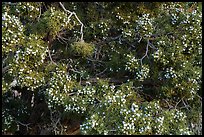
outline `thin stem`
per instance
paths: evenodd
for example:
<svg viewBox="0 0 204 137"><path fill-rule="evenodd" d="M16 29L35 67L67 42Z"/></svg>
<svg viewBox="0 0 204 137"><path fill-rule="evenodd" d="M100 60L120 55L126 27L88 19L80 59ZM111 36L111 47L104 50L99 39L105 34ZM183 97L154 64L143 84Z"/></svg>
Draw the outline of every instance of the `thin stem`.
<svg viewBox="0 0 204 137"><path fill-rule="evenodd" d="M49 57L52 63L56 65L57 65L52 59L49 48L48 51Z"/></svg>
<svg viewBox="0 0 204 137"><path fill-rule="evenodd" d="M103 71L95 75L98 76L104 73L107 69L106 67Z"/></svg>
<svg viewBox="0 0 204 137"><path fill-rule="evenodd" d="M145 55L140 59L141 63L141 67L143 65L142 60L147 56L149 44L149 40L147 40L147 43Z"/></svg>
<svg viewBox="0 0 204 137"><path fill-rule="evenodd" d="M39 11L40 9L40 13L38 17L38 22L41 15L41 5Z"/></svg>
<svg viewBox="0 0 204 137"><path fill-rule="evenodd" d="M81 35L81 41L83 41L83 29L84 25L78 17L75 12L70 12L72 11L67 10L61 2L59 2L60 6L62 7L64 11L69 13L70 15L68 17L68 22L69 22L72 15L74 15L77 20L81 25L80 33Z"/></svg>

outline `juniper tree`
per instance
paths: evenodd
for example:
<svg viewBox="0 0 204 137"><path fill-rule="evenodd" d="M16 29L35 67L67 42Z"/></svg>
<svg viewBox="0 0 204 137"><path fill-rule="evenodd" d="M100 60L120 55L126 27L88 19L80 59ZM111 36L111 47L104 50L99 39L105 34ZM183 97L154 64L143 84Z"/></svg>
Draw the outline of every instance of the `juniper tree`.
<svg viewBox="0 0 204 137"><path fill-rule="evenodd" d="M44 2L2 2L2 9L2 125L2 134L10 133L25 130L27 134L32 134L34 128L37 123L48 125L51 134L66 134L65 128L67 124L61 124L66 117L79 120L81 134L163 134L201 134L202 98L201 88L202 80L201 70L202 66L202 30L201 26L202 12L201 3L193 2L164 2L160 3L154 2L132 2L128 3L104 2L56 2L52 3ZM58 116L53 117L54 113Z"/></svg>

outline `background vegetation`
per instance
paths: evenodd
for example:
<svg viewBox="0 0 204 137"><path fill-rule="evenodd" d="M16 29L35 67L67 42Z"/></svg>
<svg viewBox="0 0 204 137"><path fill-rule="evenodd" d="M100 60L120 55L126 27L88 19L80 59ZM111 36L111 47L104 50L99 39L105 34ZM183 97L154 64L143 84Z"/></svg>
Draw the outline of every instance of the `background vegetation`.
<svg viewBox="0 0 204 137"><path fill-rule="evenodd" d="M124 2L63 2L19 2L15 3L3 2L2 7L2 134L123 134L145 134L149 135L156 134L168 135L187 134L202 134L202 76L201 72L202 66L202 4L197 2Z"/></svg>

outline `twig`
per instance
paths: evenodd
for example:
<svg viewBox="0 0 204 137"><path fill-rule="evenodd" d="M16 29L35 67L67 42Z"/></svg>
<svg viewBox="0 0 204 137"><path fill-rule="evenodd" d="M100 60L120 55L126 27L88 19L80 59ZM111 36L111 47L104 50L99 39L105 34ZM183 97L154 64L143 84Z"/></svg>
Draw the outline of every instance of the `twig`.
<svg viewBox="0 0 204 137"><path fill-rule="evenodd" d="M57 65L52 59L49 48L48 51L49 57L52 63L56 65Z"/></svg>
<svg viewBox="0 0 204 137"><path fill-rule="evenodd" d="M69 12L67 13L72 14L72 12L68 10L66 10L64 6L60 1L59 3L65 12Z"/></svg>
<svg viewBox="0 0 204 137"><path fill-rule="evenodd" d="M104 63L103 61L97 60L93 60L89 58L86 59L93 62L97 62Z"/></svg>
<svg viewBox="0 0 204 137"><path fill-rule="evenodd" d="M107 69L106 67L103 71L95 75L97 76L103 74Z"/></svg>
<svg viewBox="0 0 204 137"><path fill-rule="evenodd" d="M26 128L28 132L29 127L31 129L29 126L31 123L26 124L22 123L19 121L14 121L17 123L22 125L26 127Z"/></svg>
<svg viewBox="0 0 204 137"><path fill-rule="evenodd" d="M79 84L80 86L81 84L81 75L80 73Z"/></svg>
<svg viewBox="0 0 204 137"><path fill-rule="evenodd" d="M2 68L3 66L5 63L5 62L8 58L8 56L5 56L7 57L3 59L2 62Z"/></svg>
<svg viewBox="0 0 204 137"><path fill-rule="evenodd" d="M140 59L141 63L141 67L143 65L142 60L147 56L148 59L149 57L147 53L148 53L148 48L149 46L154 49L157 49L154 45L150 43L149 39L147 39L147 43L145 55ZM142 38L142 37L141 36L141 38Z"/></svg>
<svg viewBox="0 0 204 137"><path fill-rule="evenodd" d="M17 5L18 3L5 2L3 2L4 4L13 5Z"/></svg>
<svg viewBox="0 0 204 137"><path fill-rule="evenodd" d="M68 41L70 40L64 37L60 36L60 38Z"/></svg>
<svg viewBox="0 0 204 137"><path fill-rule="evenodd" d="M56 39L62 44L63 44L59 37Z"/></svg>
<svg viewBox="0 0 204 137"><path fill-rule="evenodd" d="M102 49L103 45L99 45L101 46L96 46L100 48L95 48L94 55L94 59L98 60L99 59L99 55L101 55L101 53L100 53Z"/></svg>
<svg viewBox="0 0 204 137"><path fill-rule="evenodd" d="M69 23L71 16L74 15L77 20L81 25L81 31L80 29L81 37L81 41L83 41L83 29L84 25L80 20L76 14L75 12L70 12L72 11L67 10L61 2L59 2L60 6L62 7L64 11L69 13L70 15L68 17L68 23Z"/></svg>
<svg viewBox="0 0 204 137"><path fill-rule="evenodd" d="M120 39L118 40L120 41L122 34L119 35L115 37L111 37L112 40Z"/></svg>
<svg viewBox="0 0 204 137"><path fill-rule="evenodd" d="M119 37L119 44L122 44L121 39L121 37Z"/></svg>
<svg viewBox="0 0 204 137"><path fill-rule="evenodd" d="M2 74L3 74L8 71L9 67L10 66L5 66L7 67L2 67Z"/></svg>
<svg viewBox="0 0 204 137"><path fill-rule="evenodd" d="M77 73L81 74L82 73L78 71L73 69L68 69L70 70L76 73Z"/></svg>
<svg viewBox="0 0 204 137"><path fill-rule="evenodd" d="M142 37L141 37L138 42L139 42L139 44L142 39Z"/></svg>
<svg viewBox="0 0 204 137"><path fill-rule="evenodd" d="M65 41L66 39L61 36L57 35L57 38L59 42L63 44L62 42L64 42L66 44L68 43ZM64 39L65 39L65 40Z"/></svg>
<svg viewBox="0 0 204 137"><path fill-rule="evenodd" d="M40 9L40 13L37 20L39 21L39 19L41 15L41 5L39 11Z"/></svg>
<svg viewBox="0 0 204 137"><path fill-rule="evenodd" d="M201 100L202 102L202 97L201 97L197 94L196 94Z"/></svg>
<svg viewBox="0 0 204 137"><path fill-rule="evenodd" d="M188 110L189 105L186 105L185 101L182 99L182 101L186 109L187 107L188 111L189 109Z"/></svg>
<svg viewBox="0 0 204 137"><path fill-rule="evenodd" d="M182 97L182 101L186 109L187 108L189 111L188 107L192 108L189 106L191 105L186 104L187 102L187 100L185 104L185 102Z"/></svg>
<svg viewBox="0 0 204 137"><path fill-rule="evenodd" d="M58 114L57 118L54 118L52 113L55 113L51 111L53 110L50 109L50 113L52 124L53 129L56 135L57 130L56 132L56 129L58 129L57 126L58 123L60 123L60 120L61 118L60 119L61 115L59 111L56 112L59 112L59 116Z"/></svg>
<svg viewBox="0 0 204 137"><path fill-rule="evenodd" d="M81 35L81 41L83 41L83 26L84 26L82 22L81 22L75 12L74 14L76 18L79 22L81 25L81 33L80 31Z"/></svg>
<svg viewBox="0 0 204 137"><path fill-rule="evenodd" d="M148 52L149 40L147 40L147 43L145 55L140 59L141 63L141 67L143 65L142 62L142 60L146 57Z"/></svg>
<svg viewBox="0 0 204 137"><path fill-rule="evenodd" d="M77 93L69 93L68 96L70 96L75 94Z"/></svg>
<svg viewBox="0 0 204 137"><path fill-rule="evenodd" d="M173 105L172 107L166 99L163 99L167 104L169 107L169 109L173 108Z"/></svg>
<svg viewBox="0 0 204 137"><path fill-rule="evenodd" d="M175 108L176 110L177 105L183 100L181 99L176 103Z"/></svg>
<svg viewBox="0 0 204 137"><path fill-rule="evenodd" d="M154 49L157 49L153 44L149 42L149 46Z"/></svg>
<svg viewBox="0 0 204 137"><path fill-rule="evenodd" d="M105 40L101 41L99 41L95 43L94 44L102 46L100 45L102 45L109 42L116 40L123 35L121 34L115 37L106 38Z"/></svg>
<svg viewBox="0 0 204 137"><path fill-rule="evenodd" d="M94 57L96 60L97 56L97 49L95 49L94 52Z"/></svg>
<svg viewBox="0 0 204 137"><path fill-rule="evenodd" d="M5 62L8 58L8 56L2 60L2 74L3 74L8 70L9 66L10 65L8 65L4 67L3 67L5 63Z"/></svg>

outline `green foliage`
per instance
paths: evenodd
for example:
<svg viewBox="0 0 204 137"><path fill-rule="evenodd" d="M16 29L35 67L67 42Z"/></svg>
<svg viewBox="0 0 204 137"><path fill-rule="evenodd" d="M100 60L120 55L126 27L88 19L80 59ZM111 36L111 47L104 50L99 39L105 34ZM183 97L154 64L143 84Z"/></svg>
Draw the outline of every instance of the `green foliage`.
<svg viewBox="0 0 204 137"><path fill-rule="evenodd" d="M51 7L49 11L48 9L47 11L43 13L42 17L41 17L42 19L34 25L33 29L33 33L37 33L39 35L43 37L47 34L48 31L50 33L48 34L54 37L61 31L64 29L70 29L71 25L69 22L69 18L67 17L66 13L62 12Z"/></svg>
<svg viewBox="0 0 204 137"><path fill-rule="evenodd" d="M94 50L94 46L91 44L87 43L83 41L79 41L81 42L75 42L71 45L71 49L73 52L74 53L77 55L84 57L87 57L92 55Z"/></svg>
<svg viewBox="0 0 204 137"><path fill-rule="evenodd" d="M42 122L53 127L51 132L57 134L62 132L57 132L62 126L63 120L67 117L80 120L80 126L81 134L140 135L166 135L201 134L201 123L202 105L201 92L202 76L201 72L202 64L202 38L201 31L202 7L200 3L194 2L165 2L159 3L155 2L111 3L98 2L90 3L67 2L63 4L67 10L64 10L62 6L58 3L32 2L19 2L15 3L3 2L2 7L2 103L2 134L10 133L14 134L19 130L19 126L33 129L27 126L35 127L36 123L21 124L31 119L31 114L40 113L34 111L38 105L44 102L50 114L40 114L40 116L44 115L47 119L43 119ZM52 115L53 111L60 114L56 120ZM31 92L32 97L24 97Z"/></svg>
<svg viewBox="0 0 204 137"><path fill-rule="evenodd" d="M15 46L21 44L22 37L23 39L24 37L23 35L24 27L20 21L19 17L18 17L14 15L11 16L9 13L6 12L2 14L2 45L2 54L4 55L9 53L7 52L14 52L15 50ZM6 7L4 7L2 8L9 11L10 9Z"/></svg>

